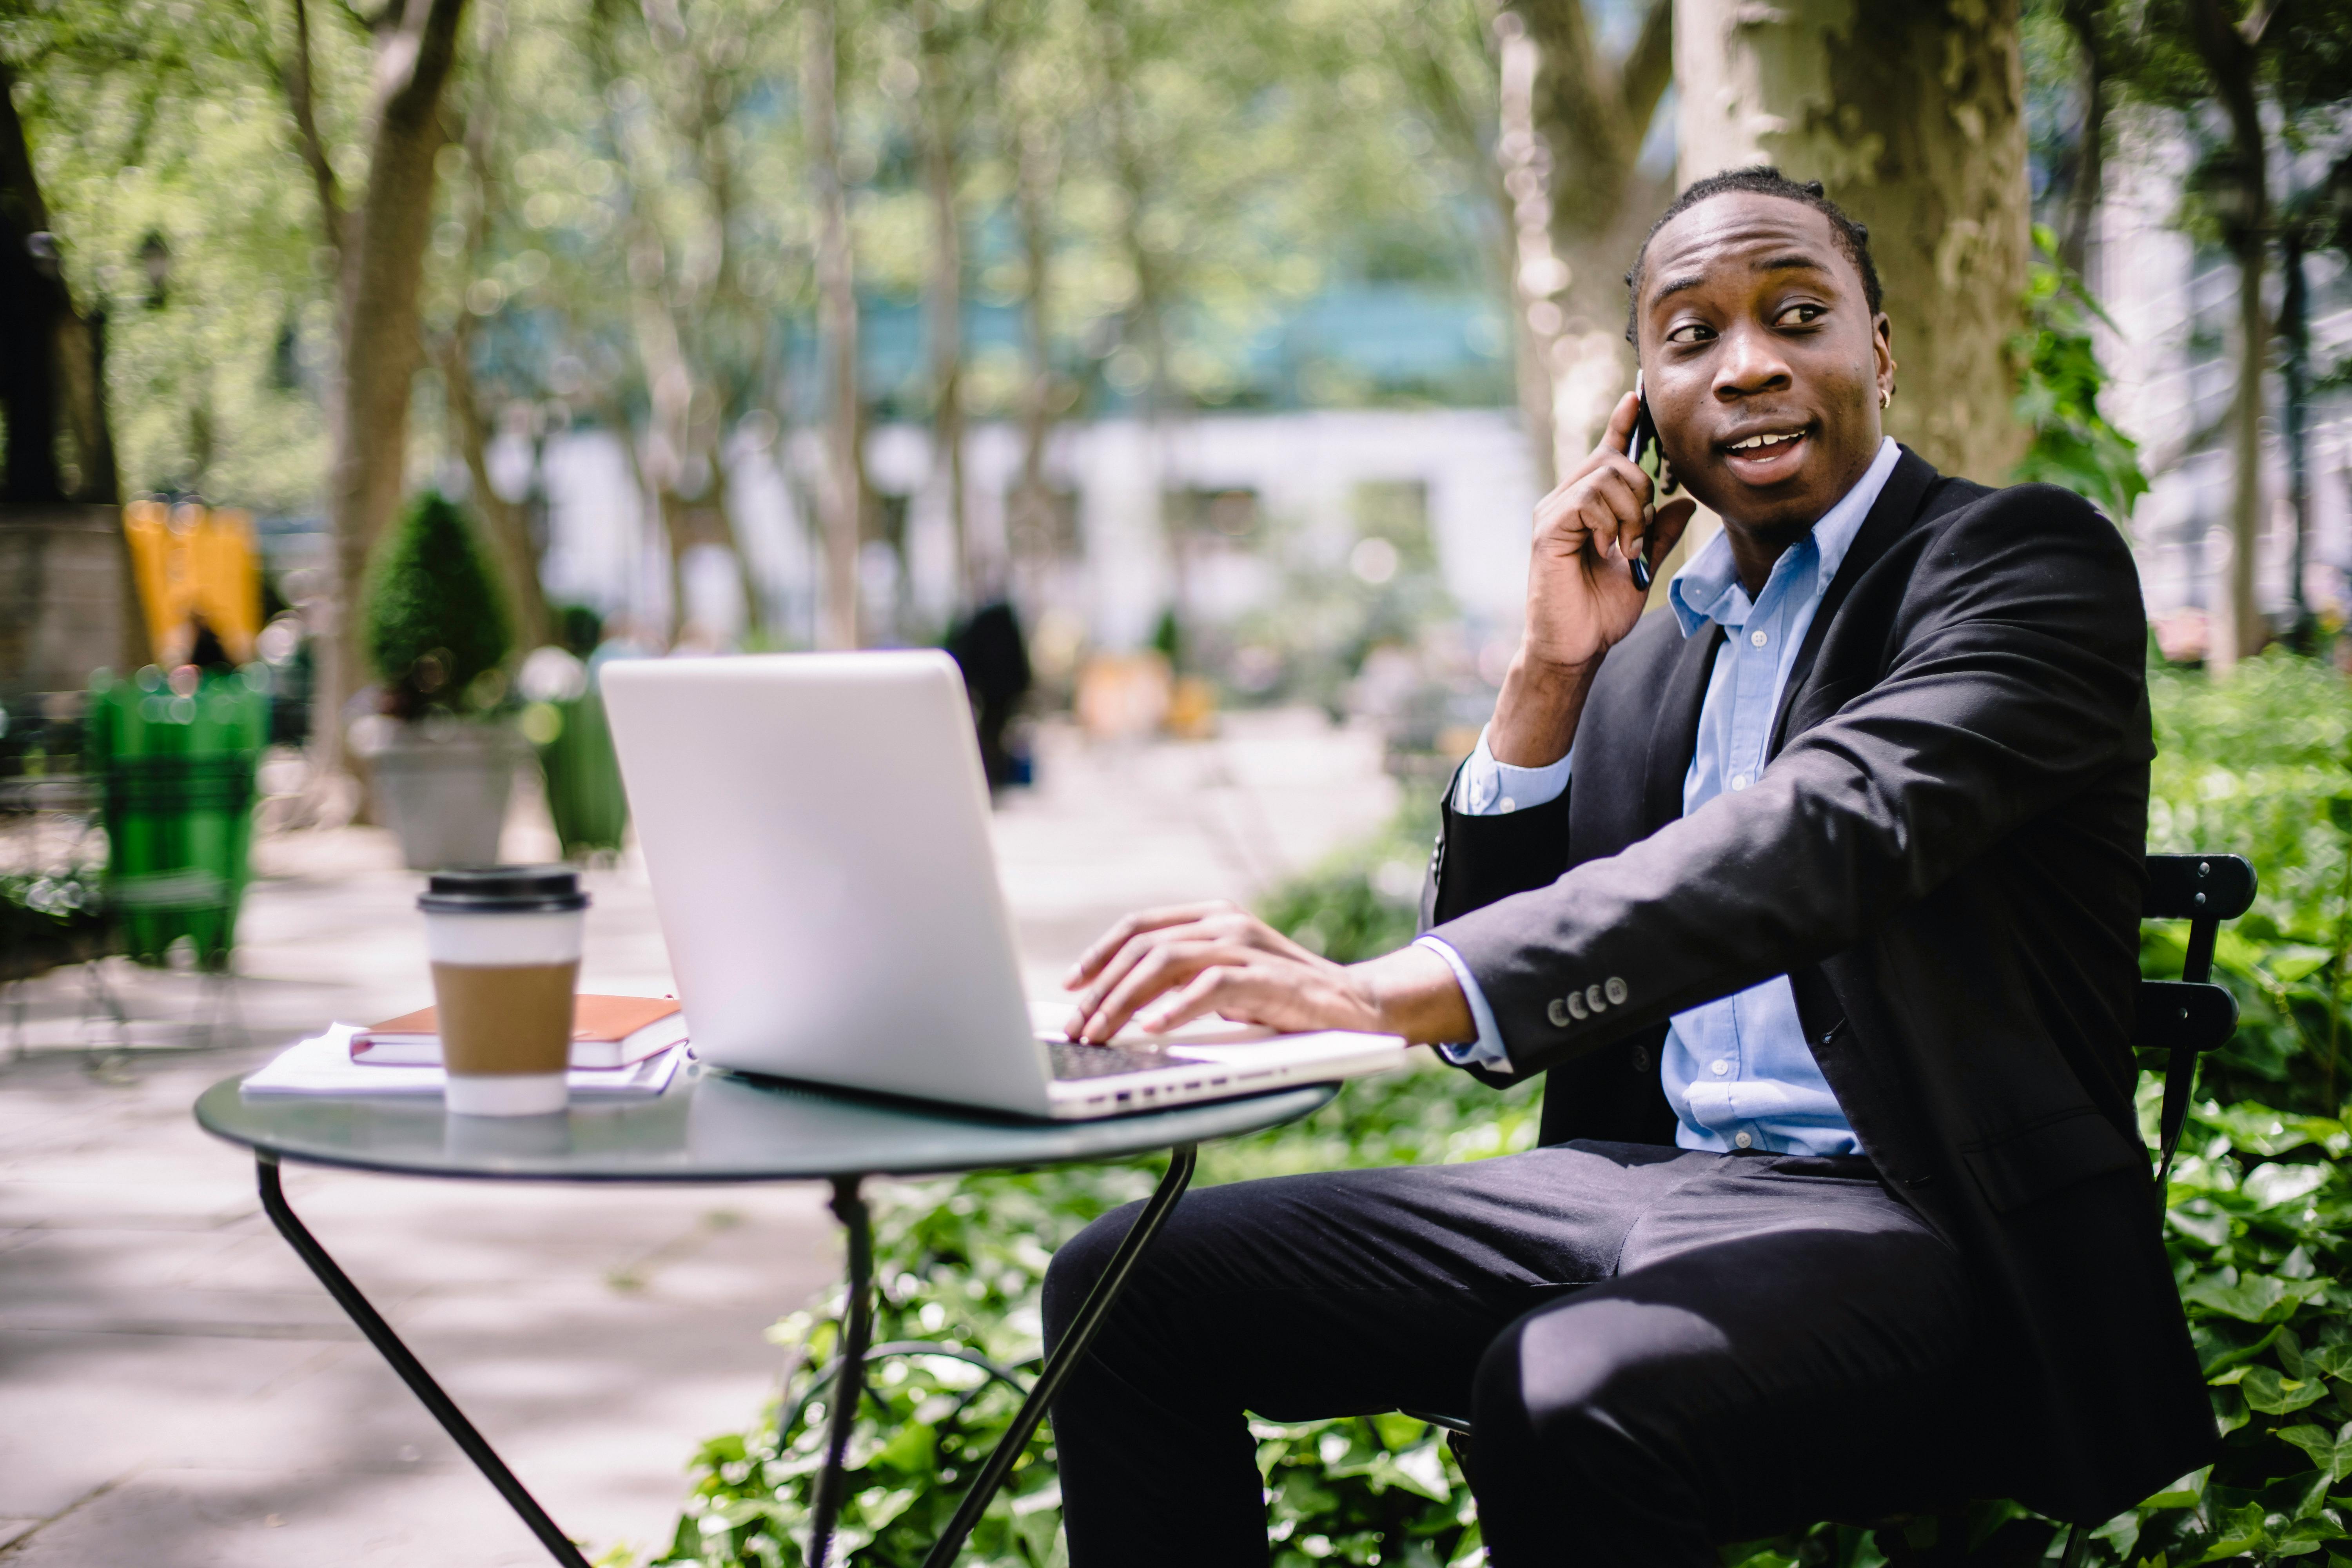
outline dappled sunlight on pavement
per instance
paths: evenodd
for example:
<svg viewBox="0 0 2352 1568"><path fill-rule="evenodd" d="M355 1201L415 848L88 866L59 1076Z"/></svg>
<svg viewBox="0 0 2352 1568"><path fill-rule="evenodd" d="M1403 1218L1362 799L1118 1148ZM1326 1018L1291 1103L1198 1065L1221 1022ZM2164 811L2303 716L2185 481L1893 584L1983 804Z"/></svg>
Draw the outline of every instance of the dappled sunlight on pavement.
<svg viewBox="0 0 2352 1568"><path fill-rule="evenodd" d="M248 1160L195 1129L187 1109L203 1086L334 1018L367 1022L421 1004L428 994L416 887L383 831L362 827L264 837L241 929L235 1004L247 1040L205 1052L131 1050L87 1068L79 977L55 974L26 988L25 1058L0 1070L0 1372L10 1418L0 1429L0 1545L12 1565L239 1563L241 1568L532 1564L544 1553L341 1315L258 1213ZM836 1242L815 1190L783 1186L700 1191L488 1187L289 1169L291 1201L566 1529L603 1548L666 1540L695 1443L749 1421L780 1368L761 1330L832 1282ZM1287 711L1230 716L1217 741L1092 747L1061 726L1040 733L1040 787L1007 796L996 822L998 847L1032 994L1047 989L1081 944L1128 907L1204 897L1246 898L1385 821L1396 804L1374 737ZM626 993L667 990L669 966L635 850L593 871L583 988ZM172 1038L202 1001L194 978L109 968L141 1039ZM521 790L504 848L511 858L544 858L554 847L535 794Z"/></svg>

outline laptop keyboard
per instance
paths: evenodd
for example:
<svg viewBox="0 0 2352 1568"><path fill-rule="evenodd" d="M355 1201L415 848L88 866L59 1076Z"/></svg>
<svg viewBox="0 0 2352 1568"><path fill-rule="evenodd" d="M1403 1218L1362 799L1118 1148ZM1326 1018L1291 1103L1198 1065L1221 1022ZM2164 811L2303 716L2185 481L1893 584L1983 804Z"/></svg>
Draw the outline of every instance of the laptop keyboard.
<svg viewBox="0 0 2352 1568"><path fill-rule="evenodd" d="M1114 1045L1097 1046L1049 1037L1046 1042L1049 1047L1053 1079L1063 1081L1081 1080L1163 1068L1200 1065L1171 1057L1159 1047Z"/></svg>

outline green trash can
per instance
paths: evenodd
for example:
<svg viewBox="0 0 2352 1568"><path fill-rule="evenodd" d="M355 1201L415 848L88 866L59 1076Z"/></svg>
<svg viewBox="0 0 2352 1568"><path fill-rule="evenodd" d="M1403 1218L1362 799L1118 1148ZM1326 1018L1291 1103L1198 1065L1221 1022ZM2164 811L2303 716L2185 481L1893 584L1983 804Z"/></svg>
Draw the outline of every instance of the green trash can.
<svg viewBox="0 0 2352 1568"><path fill-rule="evenodd" d="M536 746L545 783L547 805L565 857L575 859L619 854L628 818L627 803L602 697L593 689L577 698L531 703L523 716L523 731Z"/></svg>
<svg viewBox="0 0 2352 1568"><path fill-rule="evenodd" d="M237 912L249 876L248 856L256 769L269 731L268 673L257 665L243 672L203 677L192 691L174 691L152 666L125 682L103 674L93 686L85 734L86 762L100 779L103 819L109 840L108 898L127 954L144 963L163 963L174 942L190 939L202 969L226 971L234 944Z"/></svg>

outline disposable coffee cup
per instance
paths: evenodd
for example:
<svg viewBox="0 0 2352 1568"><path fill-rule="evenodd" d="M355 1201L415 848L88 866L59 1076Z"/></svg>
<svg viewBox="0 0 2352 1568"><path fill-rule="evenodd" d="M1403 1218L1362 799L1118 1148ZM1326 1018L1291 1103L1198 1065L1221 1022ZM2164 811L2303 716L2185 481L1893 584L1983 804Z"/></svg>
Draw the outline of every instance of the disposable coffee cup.
<svg viewBox="0 0 2352 1568"><path fill-rule="evenodd" d="M567 1104L566 1075L587 897L572 870L558 867L493 867L435 871L418 904L425 913L449 1113L474 1116L529 1116L562 1111Z"/></svg>

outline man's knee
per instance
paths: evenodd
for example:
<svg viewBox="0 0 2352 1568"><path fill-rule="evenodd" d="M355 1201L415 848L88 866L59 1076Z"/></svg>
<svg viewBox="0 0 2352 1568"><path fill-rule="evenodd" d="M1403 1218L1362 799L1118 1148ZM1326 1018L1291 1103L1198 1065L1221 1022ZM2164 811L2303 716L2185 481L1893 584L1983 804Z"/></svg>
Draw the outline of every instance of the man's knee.
<svg viewBox="0 0 2352 1568"><path fill-rule="evenodd" d="M1493 1342L1482 1360L1474 1388L1474 1419L1483 1452L1515 1454L1557 1486L1642 1495L1652 1505L1691 1488L1690 1463L1705 1441L1710 1394L1725 1374L1728 1345L1721 1328L1683 1307L1603 1295L1523 1317Z"/></svg>
<svg viewBox="0 0 2352 1568"><path fill-rule="evenodd" d="M1687 1408L1676 1391L1719 1373L1723 1338L1717 1328L1681 1308L1599 1296L1523 1317L1492 1342L1482 1359L1474 1384L1474 1448L1479 1503L1490 1552L1499 1568L1562 1561L1563 1542L1575 1543L1575 1562L1679 1563L1708 1560L1704 1508L1689 1463L1696 1432L1681 1430L1676 1417Z"/></svg>
<svg viewBox="0 0 2352 1568"><path fill-rule="evenodd" d="M1049 1349L1060 1342L1063 1333L1085 1302L1142 1210L1142 1205L1135 1202L1101 1216L1064 1245L1054 1254L1044 1282L1042 1307L1045 1338Z"/></svg>
<svg viewBox="0 0 2352 1568"><path fill-rule="evenodd" d="M1478 1428L1507 1431L1544 1449L1619 1446L1633 1440L1629 1415L1638 1411L1645 1426L1675 1406L1672 1385L1718 1361L1728 1348L1721 1330L1696 1313L1673 1305L1603 1297L1573 1302L1521 1318L1493 1342L1482 1359L1475 1387Z"/></svg>

